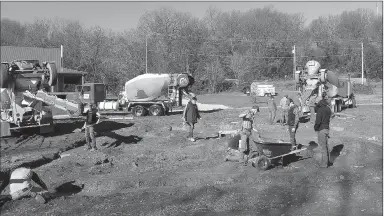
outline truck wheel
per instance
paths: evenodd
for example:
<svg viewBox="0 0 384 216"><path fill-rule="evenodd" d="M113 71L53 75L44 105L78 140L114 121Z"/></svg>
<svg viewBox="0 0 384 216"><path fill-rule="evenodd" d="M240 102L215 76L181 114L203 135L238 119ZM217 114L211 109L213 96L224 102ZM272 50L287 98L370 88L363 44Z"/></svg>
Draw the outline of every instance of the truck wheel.
<svg viewBox="0 0 384 216"><path fill-rule="evenodd" d="M337 109L337 112L341 112L342 108L342 103L340 100L339 103L338 101L336 105Z"/></svg>
<svg viewBox="0 0 384 216"><path fill-rule="evenodd" d="M8 68L6 64L1 64L0 79L0 87L2 88L6 87L7 83L9 80L9 75Z"/></svg>
<svg viewBox="0 0 384 216"><path fill-rule="evenodd" d="M354 96L352 96L352 100L351 98L352 102L352 105L351 103L350 108L356 108L357 107L356 104L356 100Z"/></svg>
<svg viewBox="0 0 384 216"><path fill-rule="evenodd" d="M300 73L295 73L295 83L298 84L300 83Z"/></svg>
<svg viewBox="0 0 384 216"><path fill-rule="evenodd" d="M264 171L268 169L270 167L271 163L270 164L270 159L263 155L262 155L258 157L252 165L253 166L260 170Z"/></svg>
<svg viewBox="0 0 384 216"><path fill-rule="evenodd" d="M132 113L137 117L145 116L146 114L146 110L143 106L137 105L132 108Z"/></svg>
<svg viewBox="0 0 384 216"><path fill-rule="evenodd" d="M162 116L163 114L163 108L159 105L152 105L149 109L149 113L153 116Z"/></svg>
<svg viewBox="0 0 384 216"><path fill-rule="evenodd" d="M57 69L55 63L49 63L48 62L47 67L49 70L49 76L48 85L51 86L55 86L57 82Z"/></svg>
<svg viewBox="0 0 384 216"><path fill-rule="evenodd" d="M333 105L332 104L331 108L333 112L333 113L337 113L337 104Z"/></svg>
<svg viewBox="0 0 384 216"><path fill-rule="evenodd" d="M326 71L321 71L320 74L320 80L322 83L326 82L327 76L327 75Z"/></svg>

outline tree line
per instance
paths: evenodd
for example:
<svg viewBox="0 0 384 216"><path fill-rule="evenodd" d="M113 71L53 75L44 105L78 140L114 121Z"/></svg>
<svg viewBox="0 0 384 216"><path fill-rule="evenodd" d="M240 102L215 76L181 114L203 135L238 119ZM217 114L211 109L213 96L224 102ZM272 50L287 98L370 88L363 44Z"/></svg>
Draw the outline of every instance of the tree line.
<svg viewBox="0 0 384 216"><path fill-rule="evenodd" d="M98 26L86 28L79 21L56 19L35 20L31 23L23 23L5 18L1 19L1 45L6 46L64 47L64 67L88 72L87 82L105 82L114 93L121 91L125 82L140 74L149 73L174 73L189 72L196 78L195 91L217 92L223 90L224 79L239 79L240 83L248 83L252 80L292 78L293 58L292 47L296 48L296 65L303 65L309 60L314 59L320 62L323 68L335 70L341 74L361 72L361 43L364 44L364 66L368 78L382 78L383 72L382 57L382 17L376 15L372 10L360 9L353 11L345 11L338 15L317 18L306 26L303 15L282 13L270 6L260 9L251 9L246 12L235 11L223 12L213 7L209 8L201 19L195 17L190 14L179 12L170 8L163 8L145 13L141 16L137 28L118 33Z"/></svg>

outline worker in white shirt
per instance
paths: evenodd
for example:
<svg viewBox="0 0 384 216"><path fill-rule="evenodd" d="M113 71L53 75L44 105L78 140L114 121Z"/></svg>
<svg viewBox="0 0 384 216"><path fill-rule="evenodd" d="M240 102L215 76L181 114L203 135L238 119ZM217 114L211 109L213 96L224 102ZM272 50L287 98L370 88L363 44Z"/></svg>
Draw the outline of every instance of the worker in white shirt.
<svg viewBox="0 0 384 216"><path fill-rule="evenodd" d="M0 176L1 179L0 192L1 193L9 183L10 187L10 194L13 200L21 199L27 197L31 197L40 203L46 203L46 199L43 197L43 193L49 192L46 185L35 172L28 168L22 167L15 169L9 176L9 173L2 173ZM32 180L40 186L41 187L34 187L32 184Z"/></svg>

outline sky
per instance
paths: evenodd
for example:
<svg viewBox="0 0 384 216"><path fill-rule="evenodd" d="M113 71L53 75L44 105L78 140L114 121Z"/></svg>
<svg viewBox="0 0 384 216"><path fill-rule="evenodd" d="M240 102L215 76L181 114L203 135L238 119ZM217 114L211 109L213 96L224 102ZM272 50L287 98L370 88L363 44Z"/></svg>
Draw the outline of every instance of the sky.
<svg viewBox="0 0 384 216"><path fill-rule="evenodd" d="M213 6L224 12L235 10L244 12L256 8L261 8L271 5L278 11L286 13L302 13L307 23L321 16L335 15L347 11L352 11L361 8L371 9L376 14L376 4L379 9L379 14L382 14L383 8L383 1L356 1L352 2L316 1L295 1L277 2L245 1L241 2L229 1L210 1L185 1L169 2L153 1L149 2L141 1L116 1L112 2L94 1L68 1L64 2L46 1L35 2L29 1L20 2L12 1L5 2L1 0L1 18L7 18L19 21L23 23L28 22L32 22L36 19L53 19L57 18L61 19L78 20L86 27L99 26L117 32L122 32L128 29L136 28L140 18L146 11L153 11L163 7L169 7L181 12L186 12L195 17L202 18L209 7Z"/></svg>

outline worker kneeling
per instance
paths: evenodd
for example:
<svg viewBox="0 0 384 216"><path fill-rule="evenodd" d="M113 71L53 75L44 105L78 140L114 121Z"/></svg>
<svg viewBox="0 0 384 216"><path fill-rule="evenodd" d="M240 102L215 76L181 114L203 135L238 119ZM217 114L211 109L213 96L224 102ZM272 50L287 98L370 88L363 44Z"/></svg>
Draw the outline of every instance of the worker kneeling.
<svg viewBox="0 0 384 216"><path fill-rule="evenodd" d="M36 173L29 168L25 167L20 167L16 169L11 173L1 173L0 178L1 182L0 189L0 194L9 183L10 189L10 194L13 200L21 199L27 197L31 197L40 203L46 203L46 197L42 196L48 193L48 189L46 185L40 178ZM32 180L40 186L41 187L36 187L32 185Z"/></svg>
<svg viewBox="0 0 384 216"><path fill-rule="evenodd" d="M259 106L253 106L252 109L245 112L239 115L240 118L242 118L242 127L240 131L240 134L229 140L227 154L225 161L236 161L243 162L245 166L248 160L248 156L252 151L257 154L262 154L262 150L260 146L255 143L262 143L263 141L260 136L256 128L253 127L255 117L259 110Z"/></svg>

